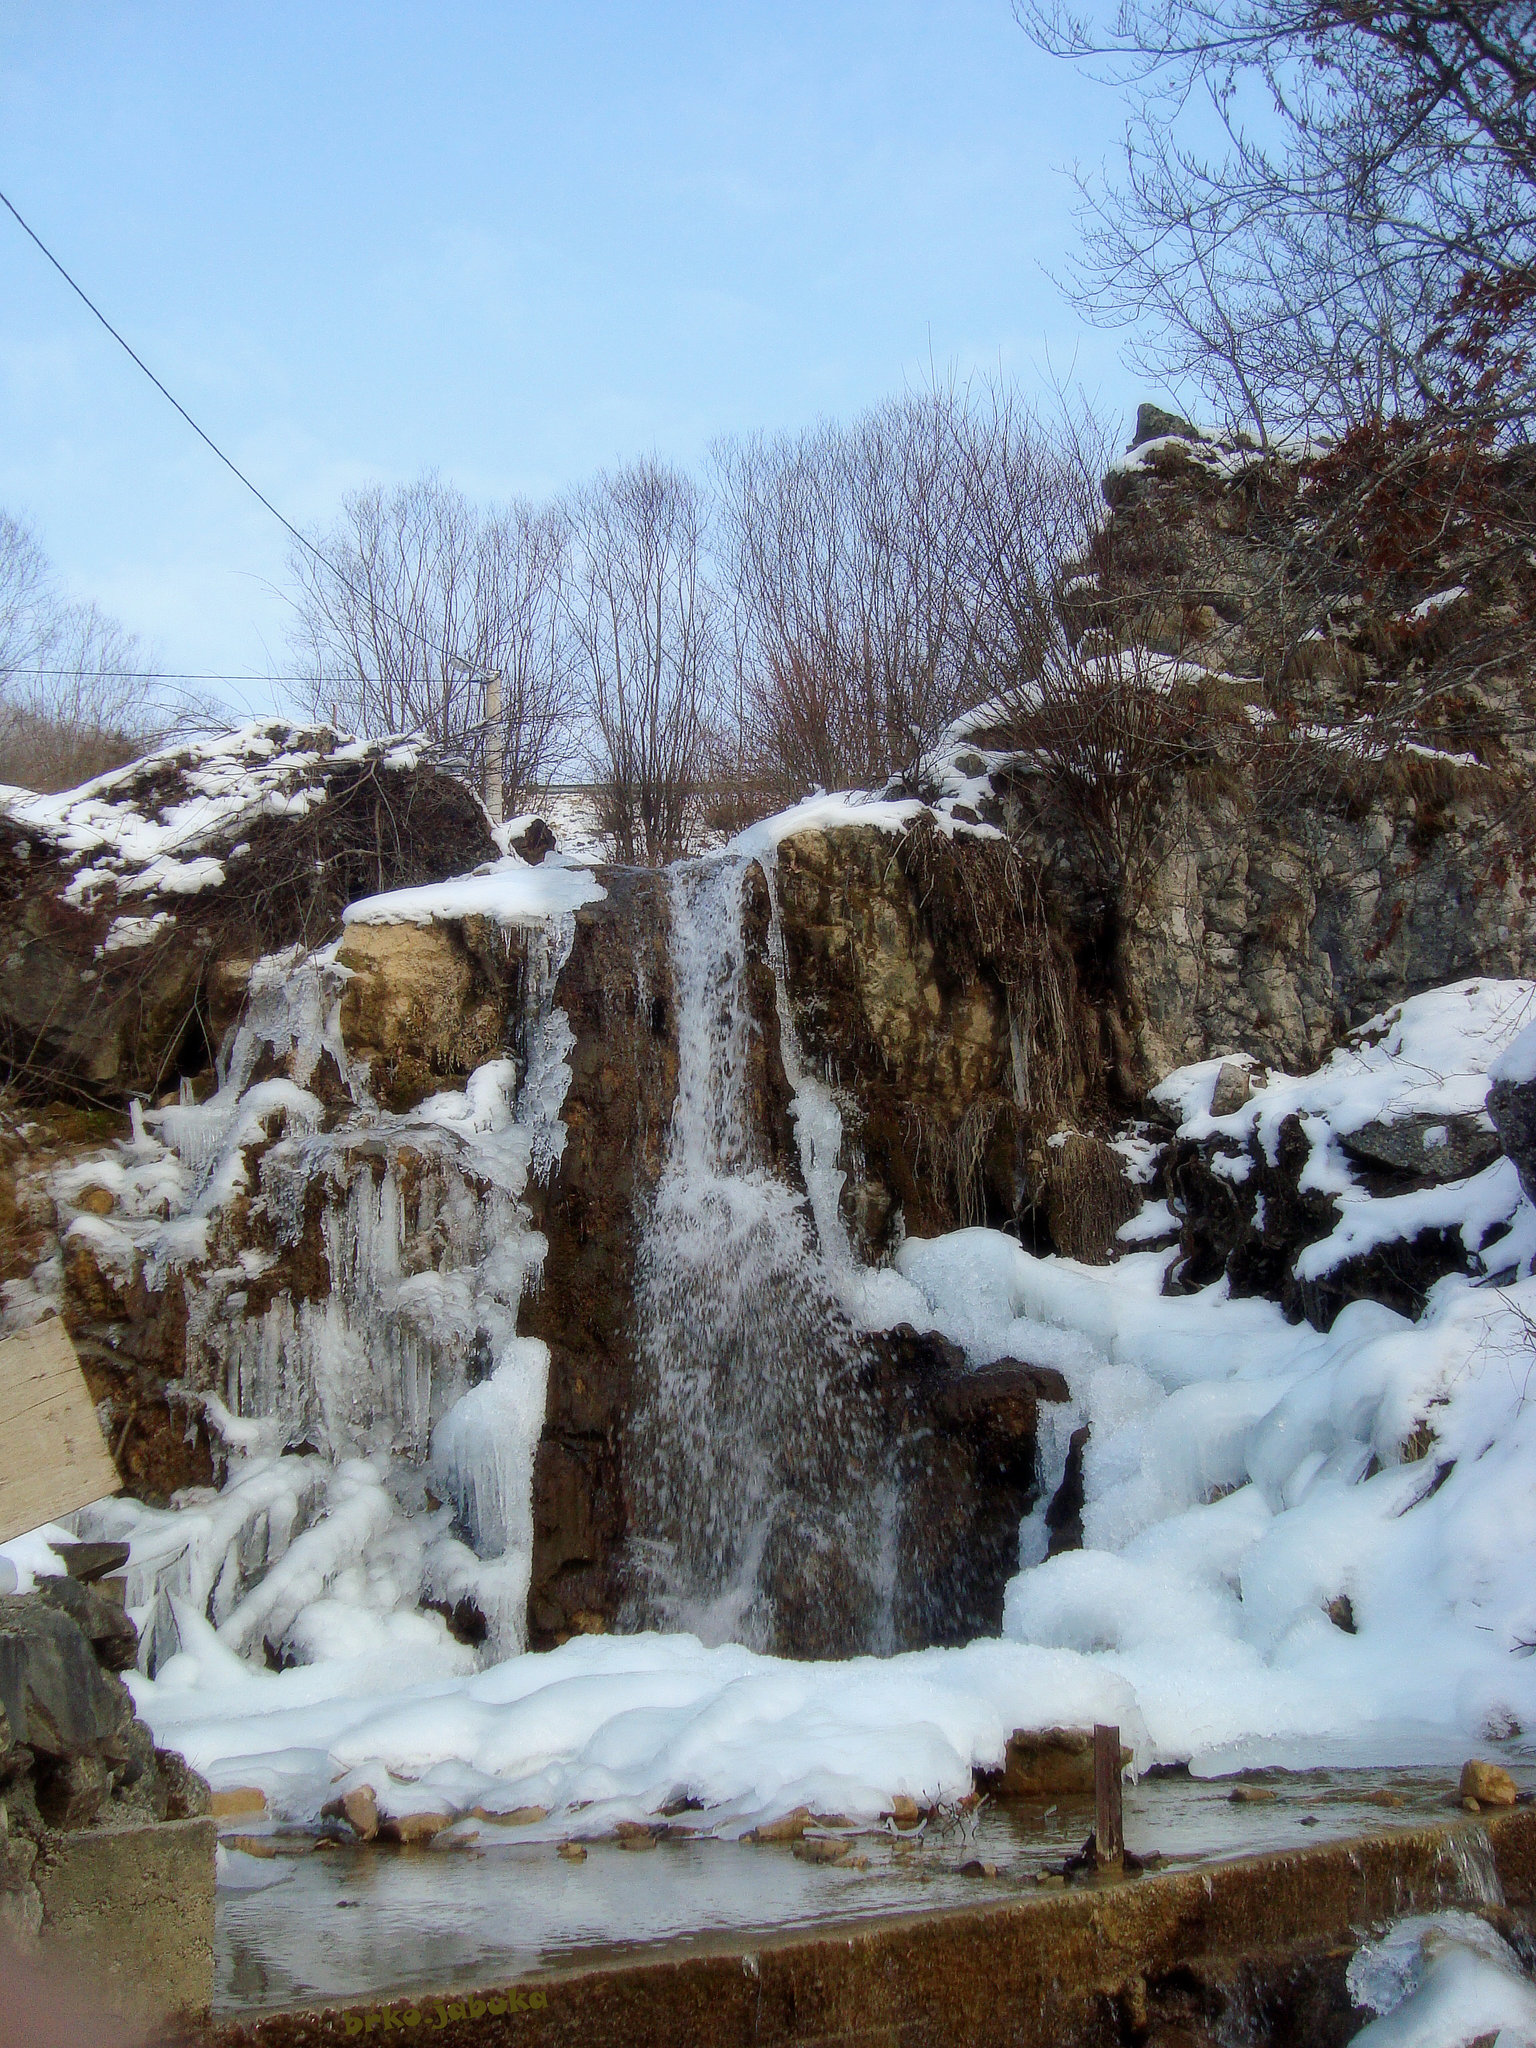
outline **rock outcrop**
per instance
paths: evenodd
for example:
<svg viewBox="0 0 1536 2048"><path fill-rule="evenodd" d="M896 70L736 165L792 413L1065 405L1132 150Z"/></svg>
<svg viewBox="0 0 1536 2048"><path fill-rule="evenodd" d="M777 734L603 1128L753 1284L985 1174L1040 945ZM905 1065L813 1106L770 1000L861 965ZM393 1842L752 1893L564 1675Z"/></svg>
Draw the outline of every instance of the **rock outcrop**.
<svg viewBox="0 0 1536 2048"><path fill-rule="evenodd" d="M48 1870L61 1852L64 1837L84 1829L190 1818L209 1811L209 1789L176 1754L156 1750L150 1732L135 1716L131 1696L116 1674L132 1665L138 1644L133 1624L110 1595L67 1577L43 1578L29 1595L0 1595L0 1937L26 1944L42 1931Z"/></svg>
<svg viewBox="0 0 1536 2048"><path fill-rule="evenodd" d="M288 945L320 945L332 937L344 905L366 894L464 872L497 852L483 808L461 784L423 762L419 748L346 742L330 731L274 723L166 749L58 798L11 791L0 800L0 1059L33 1101L65 1092L85 1101L122 1104L131 1093L155 1095L211 1068L220 1039L240 1006L251 961Z"/></svg>

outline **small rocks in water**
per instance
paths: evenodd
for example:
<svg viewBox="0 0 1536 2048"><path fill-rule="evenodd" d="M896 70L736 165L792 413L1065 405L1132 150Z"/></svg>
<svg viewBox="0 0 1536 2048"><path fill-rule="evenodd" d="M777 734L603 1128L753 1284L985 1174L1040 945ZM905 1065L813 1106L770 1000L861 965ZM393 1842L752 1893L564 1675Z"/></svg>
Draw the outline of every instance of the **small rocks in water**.
<svg viewBox="0 0 1536 2048"><path fill-rule="evenodd" d="M1481 1813L1482 1808L1478 1800L1469 1796L1460 1798L1459 1804L1464 1811L1475 1815Z"/></svg>
<svg viewBox="0 0 1536 2048"><path fill-rule="evenodd" d="M808 1807L800 1806L788 1814L761 1824L746 1833L741 1839L755 1844L766 1844L799 1841L812 1817Z"/></svg>
<svg viewBox="0 0 1536 2048"><path fill-rule="evenodd" d="M1363 1795L1363 1802L1382 1807L1397 1808L1404 1807L1407 1803L1406 1794L1387 1788L1377 1788Z"/></svg>
<svg viewBox="0 0 1536 2048"><path fill-rule="evenodd" d="M506 1826L520 1826L531 1825L548 1818L548 1809L539 1805L523 1806L508 1810L490 1810L481 1805L469 1809L472 1817L483 1822Z"/></svg>
<svg viewBox="0 0 1536 2048"><path fill-rule="evenodd" d="M378 1831L380 1838L406 1846L414 1846L430 1841L452 1824L454 1815L445 1811L420 1811L386 1818L380 1821Z"/></svg>
<svg viewBox="0 0 1536 2048"><path fill-rule="evenodd" d="M1509 1807L1518 1803L1518 1789L1511 1775L1502 1766L1483 1760L1473 1759L1465 1763L1461 1773L1459 1791L1462 1798L1476 1800L1479 1806Z"/></svg>
<svg viewBox="0 0 1536 2048"><path fill-rule="evenodd" d="M921 1821L922 1811L917 1802L906 1794L897 1794L892 1798L887 1817L893 1820L898 1829L908 1829L916 1827Z"/></svg>
<svg viewBox="0 0 1536 2048"><path fill-rule="evenodd" d="M994 1862L973 1858L960 1865L960 1874L969 1877L995 1879L999 1874L999 1866Z"/></svg>
<svg viewBox="0 0 1536 2048"><path fill-rule="evenodd" d="M586 1861L588 1852L584 1845L575 1841L565 1841L559 1845L557 1853L560 1858L569 1862L578 1863Z"/></svg>
<svg viewBox="0 0 1536 2048"><path fill-rule="evenodd" d="M263 1859L274 1859L278 1853L277 1848L271 1837L245 1834L233 1834L222 1837L222 1845L227 1850L232 1850Z"/></svg>
<svg viewBox="0 0 1536 2048"><path fill-rule="evenodd" d="M615 1826L616 1838L621 1849L638 1852L653 1849L656 1845L657 1837L653 1829L646 1824L622 1821Z"/></svg>
<svg viewBox="0 0 1536 2048"><path fill-rule="evenodd" d="M362 1783L323 1805L321 1817L343 1819L360 1839L366 1841L374 1840L379 1835L379 1814L376 1796L371 1786Z"/></svg>
<svg viewBox="0 0 1536 2048"><path fill-rule="evenodd" d="M1034 1881L1038 1887L1059 1889L1065 1887L1066 1880L1063 1872L1050 1870L1041 1870L1036 1873Z"/></svg>
<svg viewBox="0 0 1536 2048"><path fill-rule="evenodd" d="M1233 1788L1228 1797L1231 1804L1255 1804L1275 1802L1279 1794L1273 1789L1268 1787L1240 1785Z"/></svg>
<svg viewBox="0 0 1536 2048"><path fill-rule="evenodd" d="M792 1853L800 1860L815 1864L836 1864L844 1862L851 1855L852 1845L850 1841L827 1837L808 1837L796 1841Z"/></svg>

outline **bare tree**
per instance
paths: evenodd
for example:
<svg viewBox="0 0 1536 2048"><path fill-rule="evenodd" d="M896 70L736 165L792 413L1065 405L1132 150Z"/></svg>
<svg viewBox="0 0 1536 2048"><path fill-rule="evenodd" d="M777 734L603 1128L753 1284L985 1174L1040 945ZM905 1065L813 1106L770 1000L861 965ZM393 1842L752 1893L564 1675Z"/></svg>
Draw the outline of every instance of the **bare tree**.
<svg viewBox="0 0 1536 2048"><path fill-rule="evenodd" d="M705 572L705 502L695 482L652 458L600 476L569 501L575 554L567 614L580 668L596 770L604 788L604 823L619 861L662 864L687 850L694 832L699 796L709 765L721 661L719 608Z"/></svg>
<svg viewBox="0 0 1536 2048"><path fill-rule="evenodd" d="M46 791L65 789L133 759L163 731L173 714L158 695L135 638L95 606L64 598L35 534L11 516L0 512L0 780Z"/></svg>
<svg viewBox="0 0 1536 2048"><path fill-rule="evenodd" d="M1059 0L1021 0L1018 17L1043 48L1077 59L1101 59L1132 98L1122 180L1081 179L1085 247L1075 275L1079 304L1103 323L1135 326L1130 360L1158 376L1191 380L1232 426L1247 426L1262 439L1299 429L1338 432L1412 410L1455 415L1524 435L1536 388L1536 14L1528 0L1399 0L1383 8L1352 0L1124 0L1109 24L1077 17ZM1216 117L1215 153L1188 139L1179 116L1202 104ZM1478 346L1492 308L1499 335L1469 375L1465 349Z"/></svg>
<svg viewBox="0 0 1536 2048"><path fill-rule="evenodd" d="M828 425L798 436L725 443L715 450L725 574L735 599L737 693L745 756L780 799L816 787L878 786L894 775L920 781L922 759L952 723L1034 667L1054 627L1055 577L1062 562L1082 550L1103 509L1097 493L1067 516L1060 473L1067 446L1000 382L958 389L938 387L892 401L845 428ZM1077 474L1108 448L1097 422L1062 407L1063 432L1075 417Z"/></svg>
<svg viewBox="0 0 1536 2048"><path fill-rule="evenodd" d="M563 626L569 538L560 513L519 502L486 512L474 506L459 491L430 474L388 493L378 485L348 497L336 527L316 539L317 554L296 546L289 561L296 586L295 666L307 679L314 711L367 736L414 731L462 760L480 782L488 749L485 678L496 673L501 681L500 748L503 806L514 811L550 776L568 745L574 685Z"/></svg>

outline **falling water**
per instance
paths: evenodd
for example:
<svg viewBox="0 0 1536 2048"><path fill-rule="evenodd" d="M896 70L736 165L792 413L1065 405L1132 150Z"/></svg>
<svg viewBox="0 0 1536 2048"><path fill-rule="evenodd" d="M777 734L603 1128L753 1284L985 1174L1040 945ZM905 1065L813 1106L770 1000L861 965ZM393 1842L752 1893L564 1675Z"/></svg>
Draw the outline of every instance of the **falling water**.
<svg viewBox="0 0 1536 2048"><path fill-rule="evenodd" d="M834 1247L825 1244L807 1195L770 1170L750 1114L749 1060L757 1025L746 1000L744 902L751 861L731 856L677 866L671 876L671 953L680 1070L668 1158L643 1227L636 1272L640 1387L632 1439L636 1582L631 1623L689 1629L707 1640L826 1653L890 1648L892 1511L877 1414L862 1381L866 1346L839 1303Z"/></svg>

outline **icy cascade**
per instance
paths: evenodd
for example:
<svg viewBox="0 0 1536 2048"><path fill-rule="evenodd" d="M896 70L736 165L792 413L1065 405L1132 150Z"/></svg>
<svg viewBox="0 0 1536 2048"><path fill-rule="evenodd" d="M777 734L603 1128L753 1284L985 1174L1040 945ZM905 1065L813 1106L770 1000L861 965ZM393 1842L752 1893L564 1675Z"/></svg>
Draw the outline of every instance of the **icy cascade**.
<svg viewBox="0 0 1536 2048"><path fill-rule="evenodd" d="M766 1165L750 1113L750 1054L755 1025L744 991L744 898L752 860L730 855L675 867L671 877L671 957L679 1054L678 1086L667 1163L643 1224L637 1263L637 1344L641 1383L633 1429L637 1587L631 1621L690 1630L706 1641L770 1648L784 1635L799 1643L851 1642L873 1651L891 1647L895 1504L885 1476L877 1417L861 1384L862 1338L842 1306L838 1264L848 1258L831 1202L832 1245L826 1218Z"/></svg>
<svg viewBox="0 0 1536 2048"><path fill-rule="evenodd" d="M546 1252L523 1198L530 1177L546 1180L560 1160L571 1032L553 994L575 932L568 912L525 932L522 1008L508 1053L406 1114L382 1113L348 1060L338 1018L345 977L330 950L257 962L246 1012L222 1055L218 1093L153 1114L135 1142L139 1178L154 1181L160 1220L92 1225L119 1263L159 1277L178 1271L188 1294L188 1371L231 1455L224 1491L167 1514L119 1505L101 1511L135 1546L130 1595L147 1606L146 1654L151 1663L172 1652L181 1634L175 1603L210 1620L235 1652L310 1658L327 1630L382 1651L442 1622L410 1612L420 1598L474 1603L498 1652L521 1648L532 1545L532 1461L544 1411L547 1350L516 1332L519 1303Z"/></svg>

